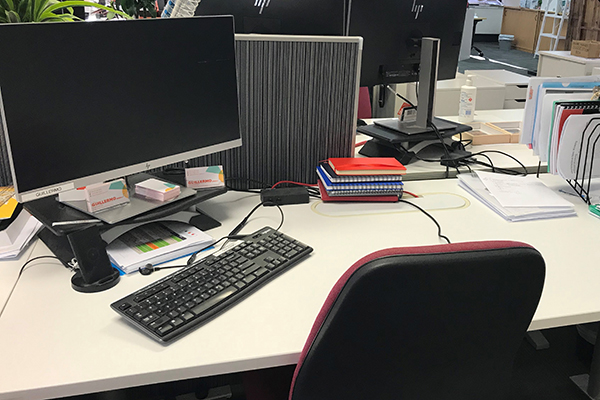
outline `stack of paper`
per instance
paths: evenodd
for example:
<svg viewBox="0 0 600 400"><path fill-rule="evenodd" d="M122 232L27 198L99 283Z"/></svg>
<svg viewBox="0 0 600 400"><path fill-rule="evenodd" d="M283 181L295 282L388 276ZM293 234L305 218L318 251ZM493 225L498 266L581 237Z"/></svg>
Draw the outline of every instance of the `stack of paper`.
<svg viewBox="0 0 600 400"><path fill-rule="evenodd" d="M576 214L573 204L563 198L547 187L536 176L516 176L479 171L474 175L462 174L458 176L460 186L504 218L509 221L514 222L530 220L553 218L575 216Z"/></svg>
<svg viewBox="0 0 600 400"><path fill-rule="evenodd" d="M164 221L146 224L129 231L117 238L107 246L107 253L114 266L126 273L135 272L141 267L149 263L156 265L176 259L194 253L207 247L214 243L214 239L209 235L190 225L181 222L171 221Z"/></svg>
<svg viewBox="0 0 600 400"><path fill-rule="evenodd" d="M135 193L136 195L157 200L162 202L170 200L176 197L180 194L180 186L166 182L153 178L137 183L135 186Z"/></svg>
<svg viewBox="0 0 600 400"><path fill-rule="evenodd" d="M549 77L532 77L528 86L527 93L521 139L521 143L530 144L537 155L547 152L547 147L540 146L540 141L543 143L548 143L546 140L549 133L551 119L547 116L552 115L552 110L556 101L580 100L585 99L589 100L595 87L600 85L600 76L584 76L580 77L548 78Z"/></svg>
<svg viewBox="0 0 600 400"><path fill-rule="evenodd" d="M41 229L42 224L25 210L21 210L10 223L5 228L0 230L0 260L5 259L17 258L20 254L27 246L36 234Z"/></svg>

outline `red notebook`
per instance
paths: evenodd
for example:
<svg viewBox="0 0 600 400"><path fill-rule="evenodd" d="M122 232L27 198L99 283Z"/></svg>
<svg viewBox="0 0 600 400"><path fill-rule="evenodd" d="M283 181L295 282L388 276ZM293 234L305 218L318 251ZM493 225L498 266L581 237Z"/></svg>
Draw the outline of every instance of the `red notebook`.
<svg viewBox="0 0 600 400"><path fill-rule="evenodd" d="M329 196L320 179L318 179L318 184L321 196L321 200L324 202L346 202L350 201L355 202L398 202L399 198L399 195L386 195L364 196L356 195L358 196Z"/></svg>
<svg viewBox="0 0 600 400"><path fill-rule="evenodd" d="M330 158L327 160L337 175L402 175L406 173L406 167L401 164L398 160L392 157L372 157L368 158Z"/></svg>

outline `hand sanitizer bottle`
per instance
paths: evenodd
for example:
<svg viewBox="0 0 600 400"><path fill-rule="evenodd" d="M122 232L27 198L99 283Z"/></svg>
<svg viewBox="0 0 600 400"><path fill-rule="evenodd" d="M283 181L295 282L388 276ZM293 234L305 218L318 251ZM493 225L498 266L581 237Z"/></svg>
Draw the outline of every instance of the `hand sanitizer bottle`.
<svg viewBox="0 0 600 400"><path fill-rule="evenodd" d="M472 77L473 76L469 75L466 80L466 84L461 87L459 103L459 122L464 123L472 122L474 120L474 116L476 100L476 95L477 89L472 83Z"/></svg>

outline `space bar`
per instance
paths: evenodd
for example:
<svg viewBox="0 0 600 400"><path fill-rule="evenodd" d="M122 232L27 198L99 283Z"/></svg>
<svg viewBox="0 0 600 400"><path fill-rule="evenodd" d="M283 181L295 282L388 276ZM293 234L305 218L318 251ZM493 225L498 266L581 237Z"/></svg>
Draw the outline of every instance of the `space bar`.
<svg viewBox="0 0 600 400"><path fill-rule="evenodd" d="M206 301L201 303L190 309L190 311L197 315L199 315L203 313L235 293L237 289L233 287L229 287Z"/></svg>

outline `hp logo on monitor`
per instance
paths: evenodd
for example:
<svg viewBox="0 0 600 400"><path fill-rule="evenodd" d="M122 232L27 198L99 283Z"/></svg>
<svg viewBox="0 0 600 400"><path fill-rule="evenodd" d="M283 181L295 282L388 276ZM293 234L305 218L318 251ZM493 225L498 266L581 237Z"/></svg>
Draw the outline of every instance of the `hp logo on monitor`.
<svg viewBox="0 0 600 400"><path fill-rule="evenodd" d="M424 5L420 4L416 4L416 0L413 0L413 4L412 7L411 12L415 13L415 21L419 16L422 11L423 11ZM258 1L260 0L256 0Z"/></svg>
<svg viewBox="0 0 600 400"><path fill-rule="evenodd" d="M255 0L254 5L256 7L260 7L259 14L262 14L264 8L268 7L270 3L270 0Z"/></svg>

